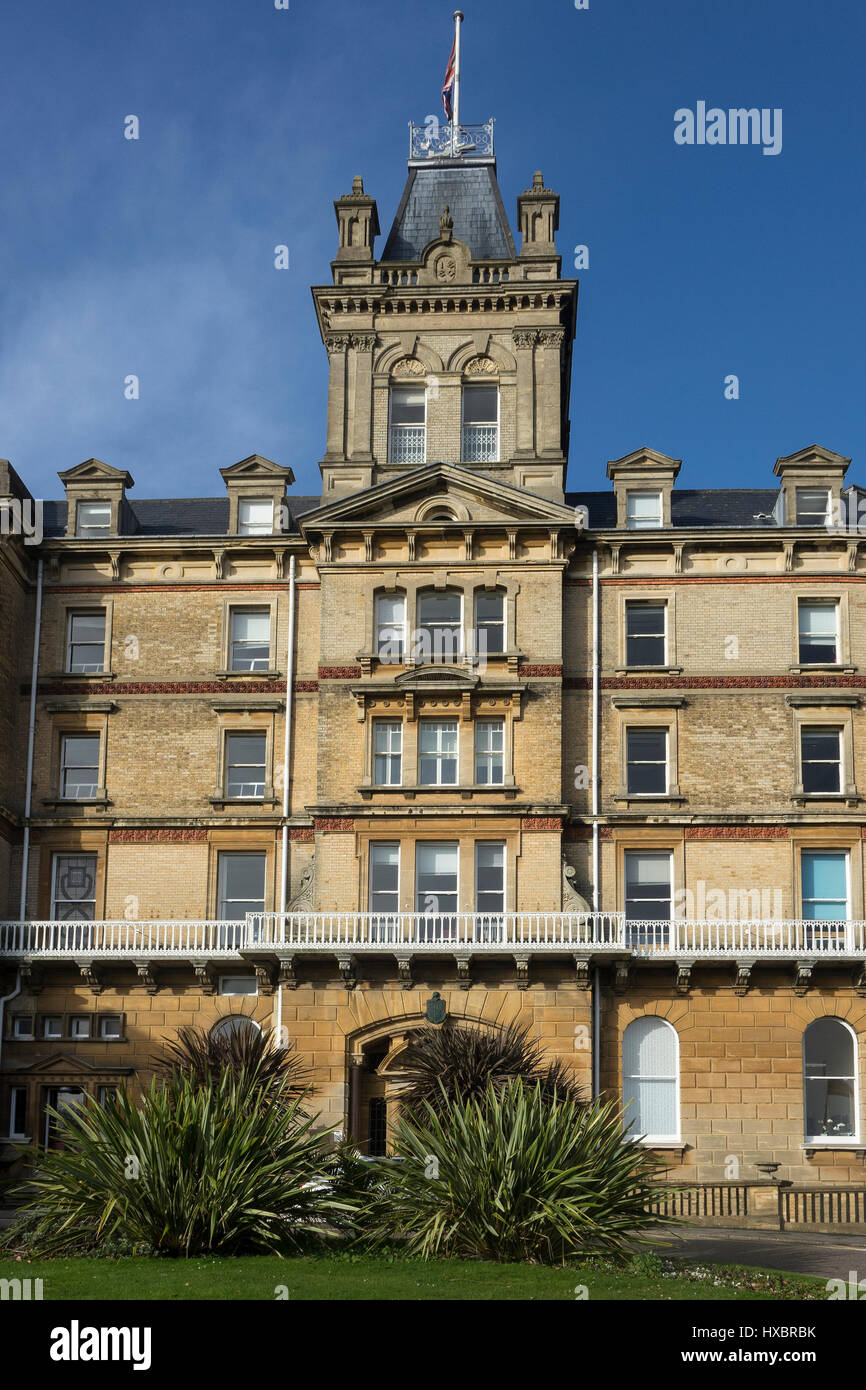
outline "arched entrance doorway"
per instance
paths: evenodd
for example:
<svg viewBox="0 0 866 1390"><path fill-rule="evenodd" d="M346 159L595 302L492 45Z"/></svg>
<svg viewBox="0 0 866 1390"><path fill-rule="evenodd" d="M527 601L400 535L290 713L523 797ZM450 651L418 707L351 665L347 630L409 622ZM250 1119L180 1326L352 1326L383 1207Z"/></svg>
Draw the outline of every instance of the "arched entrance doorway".
<svg viewBox="0 0 866 1390"><path fill-rule="evenodd" d="M406 1066L411 1057L412 1039L419 1031L438 1026L461 1026L495 1029L497 1025L480 1017L462 1016L441 1025L430 1024L423 1013L387 1019L359 1030L348 1038L348 1132L353 1141L364 1155L380 1157L390 1152L390 1136L399 1112L399 1097L406 1080Z"/></svg>

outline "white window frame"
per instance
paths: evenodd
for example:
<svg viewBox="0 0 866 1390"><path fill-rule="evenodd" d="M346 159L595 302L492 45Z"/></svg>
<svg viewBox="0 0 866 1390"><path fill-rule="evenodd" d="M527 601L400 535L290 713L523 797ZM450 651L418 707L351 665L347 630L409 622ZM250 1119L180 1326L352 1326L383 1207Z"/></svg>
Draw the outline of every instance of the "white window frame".
<svg viewBox="0 0 866 1390"><path fill-rule="evenodd" d="M93 1035L92 1022L92 1017L88 1014L83 1014L79 1015L72 1015L69 1021L69 1035L73 1040L91 1039Z"/></svg>
<svg viewBox="0 0 866 1390"><path fill-rule="evenodd" d="M33 1040L35 1035L34 1030L34 1020L32 1015L22 1015L13 1015L12 1024L12 1036L13 1040ZM19 1025L27 1024L29 1031L19 1031Z"/></svg>
<svg viewBox="0 0 866 1390"><path fill-rule="evenodd" d="M839 849L831 846L825 847L818 845L804 845L801 849L799 857L800 883L800 903L803 922L816 922L820 920L836 920L834 919L819 919L805 918L805 906L806 902L822 901L818 899L806 899L803 891L804 863L805 858L811 854L833 854L843 858L845 865L845 883L846 887L845 914L844 919L838 919L838 924L841 929L851 919L852 913L851 855L850 849Z"/></svg>
<svg viewBox="0 0 866 1390"><path fill-rule="evenodd" d="M66 655L64 666L65 672L71 674L105 674L106 666L105 658L106 652L106 640L108 628L108 612L103 606L96 608L77 608L67 610ZM103 624L103 634L101 646L101 655L98 667L81 671L76 670L73 666L72 659L73 647L94 646L98 643L74 643L72 639L73 625L76 618L101 616Z"/></svg>
<svg viewBox="0 0 866 1390"><path fill-rule="evenodd" d="M111 535L112 511L112 505L110 501L102 499L83 499L76 502L75 527L75 534L77 538L89 538L107 536ZM95 525L82 519L87 512L96 508L102 511L108 510L106 523Z"/></svg>
<svg viewBox="0 0 866 1390"><path fill-rule="evenodd" d="M15 1123L17 1106L16 1097L23 1094L24 1102L25 1125L28 1123L29 1100L28 1087L14 1084L9 1090L9 1108L8 1135L10 1139L20 1140L28 1138L28 1130L18 1130Z"/></svg>
<svg viewBox="0 0 866 1390"><path fill-rule="evenodd" d="M629 847L624 850L623 865L623 912L627 915L628 907L628 861L631 856L651 856L655 858L667 857L668 863L668 874L670 909L670 919L657 919L674 921L674 855L672 850L661 848L655 848L649 845L645 848ZM655 920L651 918L635 919L626 918L626 930L628 931L629 921Z"/></svg>
<svg viewBox="0 0 866 1390"><path fill-rule="evenodd" d="M225 917L222 910L225 903L242 901L238 899L230 899L225 896L225 880L228 869L229 860L241 857L259 859L262 864L262 895L260 911L264 911L267 898L267 882L268 860L266 851L245 851L237 849L218 851L217 864L217 919L223 922L241 920L236 918ZM243 901L252 901L245 898Z"/></svg>
<svg viewBox="0 0 866 1390"><path fill-rule="evenodd" d="M225 734L225 749L224 784L223 793L226 800L260 802L264 800L268 784L268 762L269 742L266 730L227 730ZM232 740L252 742L253 738L264 741L264 758L262 763L232 761L231 747ZM250 794L242 794L230 788L230 779L232 768L261 768L262 778L260 783L253 779L241 784L256 787L261 786L261 790Z"/></svg>
<svg viewBox="0 0 866 1390"><path fill-rule="evenodd" d="M403 722L397 719L375 718L372 723L373 786L399 787L403 785ZM388 775L383 782L377 775L377 762L378 758L385 758ZM387 729L389 733L389 747L385 749L377 749L378 734ZM395 729L397 733L398 748L394 749L391 745ZM396 778L391 777L395 759L398 774Z"/></svg>
<svg viewBox="0 0 866 1390"><path fill-rule="evenodd" d="M474 656L485 658L488 654L495 657L504 657L507 651L508 634L507 629L507 615L508 605L506 592L500 588L490 591L482 588L475 591L473 603L473 634ZM479 599L495 597L500 601L502 608L502 615L501 622L492 622L483 619L485 633L492 627L501 629L501 650L492 652L487 645L482 653L477 635L481 630L477 611Z"/></svg>
<svg viewBox="0 0 866 1390"><path fill-rule="evenodd" d="M473 850L474 874L474 913L489 917L499 917L508 912L508 845L506 840L500 839L494 840L475 840ZM495 845L502 847L502 907L493 912L480 908L479 903L479 852L481 846Z"/></svg>
<svg viewBox="0 0 866 1390"><path fill-rule="evenodd" d="M460 913L461 893L461 845L459 840L444 840L425 840L416 842L415 851L415 877L413 898L416 914L433 918L447 918L456 916ZM454 849L456 856L456 888L455 893L456 905L454 909L446 909L428 913L419 905L418 876L418 865L419 859L418 850L423 847L432 848L438 846L446 846Z"/></svg>
<svg viewBox="0 0 866 1390"><path fill-rule="evenodd" d="M832 496L830 487L820 486L799 486L795 488L794 502L795 510L795 524L799 526L826 526L830 515ZM826 500L823 518L819 521L800 521L801 505L801 497L808 493L814 495L820 493L825 496ZM810 508L810 512L814 517L818 514Z"/></svg>
<svg viewBox="0 0 866 1390"><path fill-rule="evenodd" d="M803 1090L803 1122L804 1146L811 1148L831 1148L860 1147L862 1143L861 1137L859 1055L859 1039L857 1033L847 1020L839 1018L835 1015L823 1015L815 1018L803 1031L802 1040L802 1059L801 1070ZM813 1137L807 1134L808 1105L806 1097L806 1035L812 1024L828 1019L846 1029L851 1036L853 1048L853 1105L854 1135L837 1138L824 1135ZM824 1077L823 1080L841 1080L850 1081L852 1077Z"/></svg>
<svg viewBox="0 0 866 1390"><path fill-rule="evenodd" d="M637 724L628 724L625 729L625 780L626 794L629 799L633 798L651 800L666 797L670 794L671 780L670 772L671 754L671 737L670 728L666 726ZM629 772L632 762L629 757L629 737L631 733L644 734L654 733L663 735L665 752L664 762L665 780L663 792L641 792L633 791L630 786ZM650 764L641 761L639 765L661 766L661 760L653 760Z"/></svg>
<svg viewBox="0 0 866 1390"><path fill-rule="evenodd" d="M440 590L426 587L418 591L416 598L416 629L411 657L423 664L436 665L459 664L463 662L466 651L465 616L465 594L460 590L450 587ZM442 595L458 598L459 602L459 618L454 622L421 622L421 607L425 599ZM451 633L458 640L446 654L444 642L437 654L435 633L439 631ZM429 631L431 635L429 643L421 635Z"/></svg>
<svg viewBox="0 0 866 1390"><path fill-rule="evenodd" d="M418 720L418 753L417 764L418 786L428 788L457 788L460 783L460 722L457 717L449 718L426 718ZM442 750L441 745L441 737L444 726L454 726L456 746L453 752ZM424 758L435 758L436 770L436 781L421 781L421 765ZM437 727L436 747L432 752L422 748L423 731ZM455 763L455 777L453 781L442 781L442 767L445 760Z"/></svg>
<svg viewBox="0 0 866 1390"><path fill-rule="evenodd" d="M662 529L663 523L663 499L662 492L650 489L629 489L626 493L626 525L628 530L649 530ZM652 498L657 505L657 513L647 517L635 516L632 511L632 500Z"/></svg>
<svg viewBox="0 0 866 1390"><path fill-rule="evenodd" d="M427 393L426 384L422 385L422 378L393 383L389 386L388 409L388 460L392 463L405 463L411 466L420 466L426 462L427 451L428 415ZM423 392L424 404L424 423L410 425L395 423L393 419L395 394L403 390L414 390ZM394 448L396 430L422 430L420 458L405 458L396 456L403 451Z"/></svg>
<svg viewBox="0 0 866 1390"><path fill-rule="evenodd" d="M108 1040L113 1041L122 1040L124 1035L124 1022L122 1014L106 1014L98 1016L98 1031L97 1035L100 1040ZM117 1032L107 1032L107 1026L112 1019L117 1019Z"/></svg>
<svg viewBox="0 0 866 1390"><path fill-rule="evenodd" d="M679 1147L682 1143L681 1086L681 1051L678 1031L669 1021L656 1015L645 1014L631 1020L623 1032L621 1046L623 1107L625 1107L626 1080L639 1081L656 1080L669 1082L673 1080L674 1084L676 1132L669 1134L630 1136L629 1132L633 1122L624 1108L623 1121L624 1134L631 1138L631 1142L639 1143L648 1148L657 1147ZM625 1041L628 1030L647 1019L651 1019L653 1023L670 1029L673 1034L675 1043L674 1076L645 1076L625 1071Z"/></svg>
<svg viewBox="0 0 866 1390"><path fill-rule="evenodd" d="M263 495L261 496L242 496L238 498L237 525L237 534L243 536L274 536L275 524L275 507L273 497ZM270 510L270 522L258 521L253 521L244 516L245 511L256 506L268 506Z"/></svg>
<svg viewBox="0 0 866 1390"><path fill-rule="evenodd" d="M64 1034L64 1020L62 1015L44 1015L41 1020L41 1038L45 1040L59 1040L63 1038ZM59 1026L56 1032L49 1031L48 1024L55 1021Z"/></svg>
<svg viewBox="0 0 866 1390"><path fill-rule="evenodd" d="M625 664L628 669L638 670L645 669L653 670L666 668L669 664L669 604L666 600L626 599L625 604ZM639 609L661 608L663 612L662 653L662 662L649 664L644 662L632 663L629 656L630 651L629 614Z"/></svg>
<svg viewBox="0 0 866 1390"><path fill-rule="evenodd" d="M815 724L804 721L799 727L799 755L801 784L804 796L819 799L844 795L846 778L845 765L846 754L845 733L845 726L833 723ZM838 755L835 765L838 770L838 785L834 791L806 790L804 770L806 765L820 765L829 764L831 760L804 760L803 747L804 738L814 732L823 734L834 733L838 736Z"/></svg>
<svg viewBox="0 0 866 1390"><path fill-rule="evenodd" d="M370 914L380 919L386 919L399 914L400 907L402 857L402 843L397 839L377 840L369 841L367 853L367 909ZM397 876L396 901L393 909L382 910L373 906L373 861L374 851L383 847L397 847Z"/></svg>
<svg viewBox="0 0 866 1390"><path fill-rule="evenodd" d="M474 463L499 462L501 449L501 392L498 382L463 383L461 391L461 461ZM466 422L466 394L479 389L495 390L496 396L496 422ZM467 449L467 429L475 428L495 428L496 447L493 456L480 456L475 452Z"/></svg>
<svg viewBox="0 0 866 1390"><path fill-rule="evenodd" d="M838 598L810 598L799 596L797 602L797 663L802 666L814 666L819 667L832 665L837 666L841 664L841 642L840 603ZM832 608L834 615L834 661L808 662L803 660L801 647L803 636L801 616L806 608Z"/></svg>
<svg viewBox="0 0 866 1390"><path fill-rule="evenodd" d="M60 799L64 801L79 802L96 800L99 794L99 777L101 768L102 742L101 733L88 729L77 731L68 730L61 733L60 754ZM89 795L66 795L66 771L74 771L74 768L66 763L66 754L67 742L72 739L90 739L96 743L97 753L95 763L78 765L83 769L95 768L94 791Z"/></svg>
<svg viewBox="0 0 866 1390"><path fill-rule="evenodd" d="M476 786L493 787L503 786L505 782L506 732L506 719L500 715L476 720L474 727L474 781ZM501 750L479 749L479 737L482 731L497 726L501 735ZM486 759L489 771L493 771L493 759L499 757L499 778L483 782L479 776L479 763Z"/></svg>
<svg viewBox="0 0 866 1390"><path fill-rule="evenodd" d="M227 668L232 672L248 673L249 674L267 672L272 669L273 660L274 620L273 607L266 605L232 605L228 607L228 637ZM234 637L235 618L250 614L267 615L268 625L268 652L265 666L235 666L235 646L242 644L244 639L238 639Z"/></svg>
<svg viewBox="0 0 866 1390"><path fill-rule="evenodd" d="M218 992L221 997L258 997L258 983L255 975L221 975L219 979L219 987ZM250 988L238 988L240 984L253 986Z"/></svg>
<svg viewBox="0 0 866 1390"><path fill-rule="evenodd" d="M374 650L378 660L385 660L387 664L404 664L407 654L407 596L403 591L392 593L378 593L375 597L374 632ZM392 652L383 657L382 651L385 644L382 639L382 635L386 630L392 633L400 632L400 646L399 661L391 661ZM402 610L402 621L383 620L380 616L380 607L384 601L398 604Z"/></svg>

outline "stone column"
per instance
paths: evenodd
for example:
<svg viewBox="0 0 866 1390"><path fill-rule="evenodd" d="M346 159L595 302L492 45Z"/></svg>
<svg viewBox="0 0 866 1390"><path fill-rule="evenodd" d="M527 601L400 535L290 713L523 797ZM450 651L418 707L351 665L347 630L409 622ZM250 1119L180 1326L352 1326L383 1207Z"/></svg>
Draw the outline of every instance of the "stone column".
<svg viewBox="0 0 866 1390"><path fill-rule="evenodd" d="M327 433L325 461L343 461L346 455L346 426L347 360L349 341L348 335L329 335L326 339L326 346L329 356L330 372L328 394Z"/></svg>
<svg viewBox="0 0 866 1390"><path fill-rule="evenodd" d="M353 369L352 374L351 442L349 457L353 460L372 461L372 360L375 341L375 334L362 334L351 337Z"/></svg>
<svg viewBox="0 0 866 1390"><path fill-rule="evenodd" d="M562 452L561 423L561 351L564 334L562 329L539 331L538 338L536 407L538 455L561 457Z"/></svg>
<svg viewBox="0 0 866 1390"><path fill-rule="evenodd" d="M534 347L538 334L533 330L518 330L513 333L512 340L516 351L517 369L515 437L515 455L520 456L535 456L535 415L536 411L534 369Z"/></svg>

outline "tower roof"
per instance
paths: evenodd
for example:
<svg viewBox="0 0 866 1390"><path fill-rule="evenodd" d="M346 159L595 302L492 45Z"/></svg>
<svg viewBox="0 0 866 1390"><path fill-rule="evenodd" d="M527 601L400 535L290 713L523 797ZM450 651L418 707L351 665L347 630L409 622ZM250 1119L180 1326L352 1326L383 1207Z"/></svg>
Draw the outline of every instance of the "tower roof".
<svg viewBox="0 0 866 1390"><path fill-rule="evenodd" d="M382 262L419 261L424 247L437 238L444 207L448 205L454 224L454 237L468 245L474 260L516 258L516 249L497 180L495 162L490 159L472 161L459 157L420 164L410 161L407 183L381 258Z"/></svg>

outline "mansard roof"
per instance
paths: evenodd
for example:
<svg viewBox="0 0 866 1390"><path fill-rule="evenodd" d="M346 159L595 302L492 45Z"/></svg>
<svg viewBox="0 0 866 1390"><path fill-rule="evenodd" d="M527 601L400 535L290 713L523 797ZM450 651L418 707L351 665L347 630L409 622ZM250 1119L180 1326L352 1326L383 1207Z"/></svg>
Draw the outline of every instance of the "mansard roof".
<svg viewBox="0 0 866 1390"><path fill-rule="evenodd" d="M407 183L381 258L382 262L419 262L424 248L439 237L439 221L447 204L454 222L453 233L455 238L467 244L474 260L515 259L517 253L492 161L478 162L448 160L420 167L410 166Z"/></svg>

